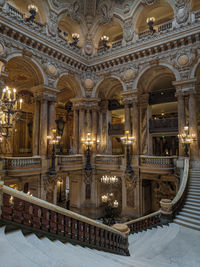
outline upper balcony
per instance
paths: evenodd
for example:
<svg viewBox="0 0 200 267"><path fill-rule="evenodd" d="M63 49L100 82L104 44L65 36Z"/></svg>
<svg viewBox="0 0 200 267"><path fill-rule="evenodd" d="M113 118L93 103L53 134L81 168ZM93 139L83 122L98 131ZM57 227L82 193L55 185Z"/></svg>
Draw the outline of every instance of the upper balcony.
<svg viewBox="0 0 200 267"><path fill-rule="evenodd" d="M178 132L178 118L170 118L168 119L150 119L149 122L150 127L149 128L149 132L151 133L155 133L172 132Z"/></svg>
<svg viewBox="0 0 200 267"><path fill-rule="evenodd" d="M83 46L80 47L71 45L72 44L58 32L54 35L50 34L48 24L35 21L29 22L25 20L25 15L7 2L6 4L0 13L1 32L25 44L51 56L55 57L64 62L69 63L75 67L80 69L86 66L91 66L96 65L104 61L112 60L117 57L121 56L124 57L130 54L132 58L134 58L133 53L138 56L142 55L144 50L145 56L155 52L148 49L152 47L160 46L160 44L169 44L173 46L173 41L180 39L180 44L184 37L191 36L199 33L200 11L193 11L190 17L190 21L180 27L176 24L175 19L170 20L164 23L156 25L156 32L153 33L148 30L135 33L133 40L129 42L125 42L124 39L113 42L109 49L99 48L93 56L86 56L83 52Z"/></svg>

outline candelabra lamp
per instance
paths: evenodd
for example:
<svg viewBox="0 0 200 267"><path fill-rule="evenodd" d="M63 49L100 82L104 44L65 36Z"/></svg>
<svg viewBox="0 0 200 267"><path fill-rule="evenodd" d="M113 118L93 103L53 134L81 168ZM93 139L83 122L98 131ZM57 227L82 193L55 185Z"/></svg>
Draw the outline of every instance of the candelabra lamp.
<svg viewBox="0 0 200 267"><path fill-rule="evenodd" d="M27 22L34 21L35 18L38 11L38 9L35 5L31 4L29 5L28 6L28 10L30 14L30 18L29 16L26 20Z"/></svg>
<svg viewBox="0 0 200 267"><path fill-rule="evenodd" d="M124 136L120 138L122 142L126 147L126 168L125 173L132 174L134 174L134 172L131 166L131 160L129 146L133 144L135 141L135 137L131 136L130 135L129 131L125 131L125 136Z"/></svg>
<svg viewBox="0 0 200 267"><path fill-rule="evenodd" d="M105 35L101 37L101 40L104 48L107 49L111 46L106 45L108 44L107 43L109 39L109 37Z"/></svg>
<svg viewBox="0 0 200 267"><path fill-rule="evenodd" d="M7 86L3 89L0 102L0 127L1 137L6 137L4 138L10 137L10 131L13 127L15 121L19 118L22 107L22 104L23 100L21 99L18 100L16 94L16 88L12 89Z"/></svg>
<svg viewBox="0 0 200 267"><path fill-rule="evenodd" d="M184 155L185 157L189 157L189 152L190 144L196 140L196 136L195 134L191 134L190 136L189 132L189 128L187 125L185 126L184 127L183 133L178 135L178 137L180 141L184 146Z"/></svg>
<svg viewBox="0 0 200 267"><path fill-rule="evenodd" d="M149 19L148 17L146 21L149 27L149 30L153 33L157 32L156 31L153 26L155 22L155 18L154 17L150 17Z"/></svg>
<svg viewBox="0 0 200 267"><path fill-rule="evenodd" d="M52 164L50 170L50 174L56 174L55 162L56 156L56 152L55 147L58 142L59 144L59 141L61 137L59 136L57 136L57 131L56 129L52 129L52 134L51 136L47 136L48 143L52 145Z"/></svg>
<svg viewBox="0 0 200 267"><path fill-rule="evenodd" d="M73 43L70 44L76 46L77 46L77 45L79 41L79 34L77 33L73 33L72 35Z"/></svg>

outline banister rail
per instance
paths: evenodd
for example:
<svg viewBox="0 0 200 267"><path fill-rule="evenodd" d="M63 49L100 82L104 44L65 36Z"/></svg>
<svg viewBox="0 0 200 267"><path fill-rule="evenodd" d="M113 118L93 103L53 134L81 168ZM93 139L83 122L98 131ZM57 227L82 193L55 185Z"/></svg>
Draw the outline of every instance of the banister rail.
<svg viewBox="0 0 200 267"><path fill-rule="evenodd" d="M133 220L125 223L130 229L130 232L133 233L149 228L155 225L158 225L161 221L161 213L160 211L156 211L156 212L150 214Z"/></svg>
<svg viewBox="0 0 200 267"><path fill-rule="evenodd" d="M0 181L0 221L4 224L11 224L17 227L24 229L34 233L39 233L45 236L57 238L59 240L97 249L121 255L128 256L129 252L127 247L128 241L126 236L118 231L108 226L99 223L88 218L44 201L3 185L3 181Z"/></svg>
<svg viewBox="0 0 200 267"><path fill-rule="evenodd" d="M163 199L160 201L161 209L155 212L145 216L136 219L125 223L130 229L131 234L132 233L136 232L149 228L153 227L151 226L159 225L167 223L173 219L176 214L180 209L183 206L187 191L188 180L189 164L189 158L185 158L184 161L184 169L182 181L181 185L176 196L172 201L168 199Z"/></svg>
<svg viewBox="0 0 200 267"><path fill-rule="evenodd" d="M167 217L170 219L174 218L174 217L179 211L182 206L183 206L185 198L187 193L188 184L189 178L188 180L189 166L189 158L185 158L184 161L184 168L182 181L180 186L178 192L175 197L172 201L163 199L163 200L160 201L161 207L162 216Z"/></svg>

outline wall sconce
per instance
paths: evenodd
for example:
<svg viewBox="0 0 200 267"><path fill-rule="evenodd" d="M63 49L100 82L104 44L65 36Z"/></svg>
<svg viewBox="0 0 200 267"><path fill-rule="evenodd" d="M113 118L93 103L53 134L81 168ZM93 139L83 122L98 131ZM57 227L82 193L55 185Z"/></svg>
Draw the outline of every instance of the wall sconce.
<svg viewBox="0 0 200 267"><path fill-rule="evenodd" d="M104 48L107 49L111 47L107 45L107 43L109 39L109 37L105 35L101 37L102 43Z"/></svg>
<svg viewBox="0 0 200 267"><path fill-rule="evenodd" d="M38 9L35 5L31 4L29 5L28 6L28 10L30 14L31 14L29 18L26 19L27 22L34 21L36 15L38 11Z"/></svg>
<svg viewBox="0 0 200 267"><path fill-rule="evenodd" d="M77 46L77 45L79 41L79 34L77 33L73 33L72 36L74 42L70 44L76 46Z"/></svg>
<svg viewBox="0 0 200 267"><path fill-rule="evenodd" d="M149 30L153 33L157 32L156 31L153 27L153 26L155 22L155 18L154 17L150 17L149 19L148 17L146 21L149 27Z"/></svg>

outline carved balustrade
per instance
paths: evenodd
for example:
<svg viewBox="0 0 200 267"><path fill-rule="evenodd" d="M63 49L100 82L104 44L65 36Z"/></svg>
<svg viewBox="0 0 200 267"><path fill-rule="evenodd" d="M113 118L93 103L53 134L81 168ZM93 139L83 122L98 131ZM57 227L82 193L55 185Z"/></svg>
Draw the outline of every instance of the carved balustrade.
<svg viewBox="0 0 200 267"><path fill-rule="evenodd" d="M58 166L62 171L67 170L74 170L81 169L83 166L83 155L71 155L67 156L63 155L57 155L57 164Z"/></svg>
<svg viewBox="0 0 200 267"><path fill-rule="evenodd" d="M124 133L124 124L109 124L108 127L108 134L111 135L123 135Z"/></svg>
<svg viewBox="0 0 200 267"><path fill-rule="evenodd" d="M122 167L123 161L123 155L96 155L95 160L95 162L96 168L101 169L101 168L104 169L106 168L115 170L116 169L120 169Z"/></svg>
<svg viewBox="0 0 200 267"><path fill-rule="evenodd" d="M133 233L146 229L151 228L153 226L157 225L161 223L161 212L159 211L152 213L146 216L138 218L138 219L133 220L126 223L125 224L130 228L130 232Z"/></svg>
<svg viewBox="0 0 200 267"><path fill-rule="evenodd" d="M138 34L138 38L141 39L145 38L149 37L148 38L153 35L153 36L157 34L158 33L168 30L172 29L172 27L173 21L168 21L168 22L158 25L157 25L154 27L158 29L157 32L153 33L151 33L153 32L149 30L139 33Z"/></svg>
<svg viewBox="0 0 200 267"><path fill-rule="evenodd" d="M112 228L94 221L90 219L57 206L20 192L6 186L1 181L0 186L0 218L1 224L12 225L21 229L25 229L36 234L41 234L50 238L59 239L60 241L67 242L97 249L126 256L130 254L127 248L128 241L127 237L116 230Z"/></svg>
<svg viewBox="0 0 200 267"><path fill-rule="evenodd" d="M175 166L175 161L177 157L175 156L166 157L152 156L147 156L143 155L141 156L140 157L140 164L141 172L150 173L159 173L163 174L166 173L170 173L174 170Z"/></svg>
<svg viewBox="0 0 200 267"><path fill-rule="evenodd" d="M4 158L5 160L5 168L8 170L12 169L27 168L33 168L40 167L41 165L41 159L38 155L38 157L8 157Z"/></svg>

